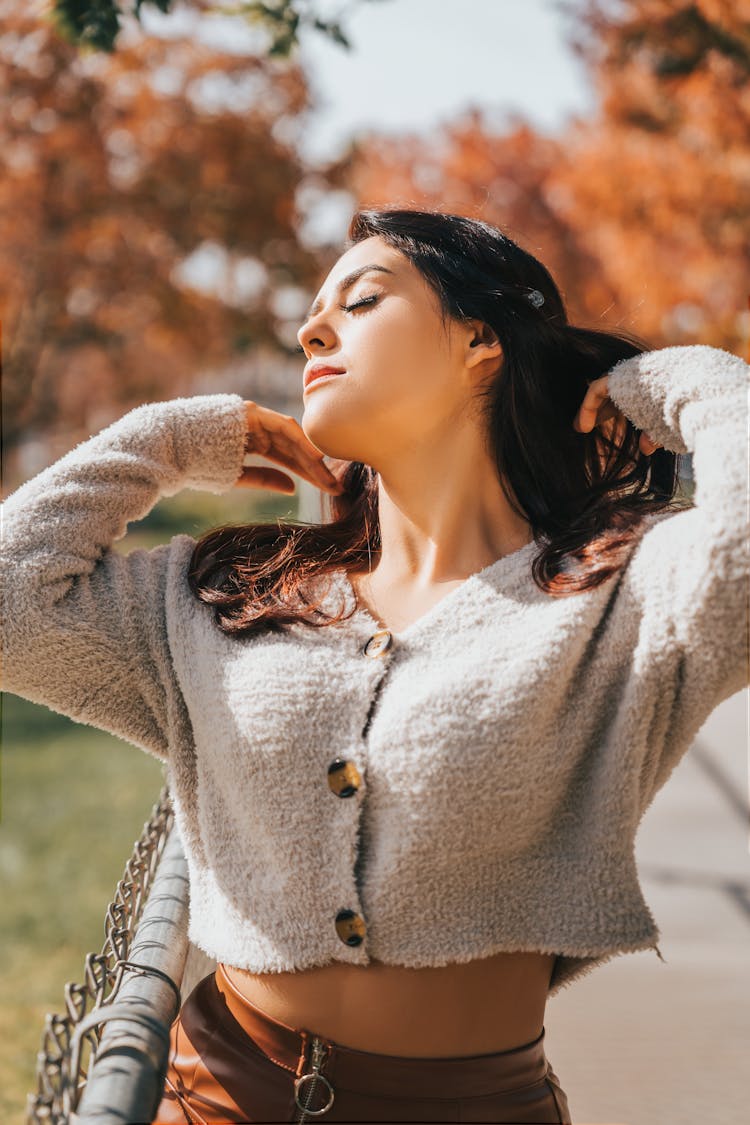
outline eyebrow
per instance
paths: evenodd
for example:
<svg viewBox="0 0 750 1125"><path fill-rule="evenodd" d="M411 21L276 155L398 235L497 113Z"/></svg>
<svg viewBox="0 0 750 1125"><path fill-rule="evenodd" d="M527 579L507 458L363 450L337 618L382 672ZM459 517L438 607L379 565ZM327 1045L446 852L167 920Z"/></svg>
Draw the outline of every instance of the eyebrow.
<svg viewBox="0 0 750 1125"><path fill-rule="evenodd" d="M370 270L375 270L393 275L394 271L382 265L371 263L359 267L347 275L338 283L337 292L341 293L349 287L364 273ZM321 298L317 298L306 312L305 319L310 319L322 306Z"/></svg>

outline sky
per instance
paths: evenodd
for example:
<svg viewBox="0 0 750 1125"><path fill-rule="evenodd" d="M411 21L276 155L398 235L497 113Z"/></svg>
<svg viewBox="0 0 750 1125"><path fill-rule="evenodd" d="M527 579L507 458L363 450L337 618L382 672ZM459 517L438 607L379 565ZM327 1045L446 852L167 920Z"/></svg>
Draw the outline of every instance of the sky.
<svg viewBox="0 0 750 1125"><path fill-rule="evenodd" d="M540 131L556 132L572 114L587 115L595 103L584 67L565 40L572 17L564 15L556 0L358 0L342 22L352 45L351 53L316 32L308 31L301 37L299 59L305 66L314 95L318 100L317 120L312 121L305 151L310 157L336 156L356 129L371 127L390 132L425 130L457 116L471 104L482 109L489 120L501 124L508 112L515 111L528 118ZM341 11L341 4L318 2L321 12Z"/></svg>
<svg viewBox="0 0 750 1125"><path fill-rule="evenodd" d="M459 116L470 106L481 109L489 124L500 128L510 111L526 116L538 131L556 132L571 115L587 115L595 103L585 69L566 41L572 18L564 9L577 7L582 0L307 0L305 6L323 18L339 17L352 46L349 51L317 31L304 27L296 57L306 72L315 105L305 132L302 155L312 162L338 157L356 131L372 127L391 133L428 130ZM268 42L264 32L240 18L197 13L178 1L167 16L148 5L142 11L143 28L166 36L190 33L221 49L239 53L256 51Z"/></svg>

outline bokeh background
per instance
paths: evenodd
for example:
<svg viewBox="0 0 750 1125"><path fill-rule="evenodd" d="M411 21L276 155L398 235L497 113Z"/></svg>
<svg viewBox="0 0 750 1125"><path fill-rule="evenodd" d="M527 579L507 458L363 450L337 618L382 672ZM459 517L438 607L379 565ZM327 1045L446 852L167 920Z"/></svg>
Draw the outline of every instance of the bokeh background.
<svg viewBox="0 0 750 1125"><path fill-rule="evenodd" d="M259 19L257 4L182 2L121 3L121 25L107 47L72 43L51 0L0 0L0 289L3 335L3 494L139 403L222 389L302 418L302 363L294 348L303 313L340 251L349 220L358 205L437 206L495 223L546 263L561 287L573 323L632 330L656 347L704 342L747 356L750 321L750 2L743 0L276 0ZM738 1050L748 1028L747 692L720 707L648 815L642 842L646 893L663 931L671 984L638 954L606 966L547 1010L548 1051L578 1121L732 1125L746 1107ZM126 743L5 694L2 718L0 1117L20 1121L46 1012L63 1010L63 982L80 979L85 952L102 947L104 909L163 781L160 764ZM221 497L189 490L161 502L114 549L150 546L231 520L320 518L316 492L300 480L294 497L241 489ZM690 459L685 458L684 487L691 488Z"/></svg>

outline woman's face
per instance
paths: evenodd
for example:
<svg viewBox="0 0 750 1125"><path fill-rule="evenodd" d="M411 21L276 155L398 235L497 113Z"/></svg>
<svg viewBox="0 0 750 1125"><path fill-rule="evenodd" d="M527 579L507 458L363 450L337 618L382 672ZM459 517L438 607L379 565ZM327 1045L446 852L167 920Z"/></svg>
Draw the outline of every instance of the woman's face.
<svg viewBox="0 0 750 1125"><path fill-rule="evenodd" d="M342 255L331 270L297 336L307 356L307 366L320 362L344 369L342 376L315 381L303 391L302 428L313 444L329 457L361 461L380 471L393 458L420 445L433 450L470 405L472 387L466 376L467 345L472 336L471 327L448 319L443 330L437 296L408 258L375 235L354 245ZM343 290L338 287L350 274L366 266L381 267L366 270Z"/></svg>

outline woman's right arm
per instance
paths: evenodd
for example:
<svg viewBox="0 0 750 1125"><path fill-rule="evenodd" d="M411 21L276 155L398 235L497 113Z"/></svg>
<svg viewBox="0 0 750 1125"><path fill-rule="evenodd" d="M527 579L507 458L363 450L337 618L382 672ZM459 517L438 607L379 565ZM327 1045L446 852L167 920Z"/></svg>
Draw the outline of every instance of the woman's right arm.
<svg viewBox="0 0 750 1125"><path fill-rule="evenodd" d="M170 722L182 705L169 648L165 617L165 588L176 545L184 544L185 536L150 551L136 550L125 556L111 549L113 543L124 536L128 523L143 518L161 498L188 487L223 494L242 477L249 410L239 395L213 394L143 405L134 409L18 488L2 505L2 689L126 739L164 761L168 760Z"/></svg>

